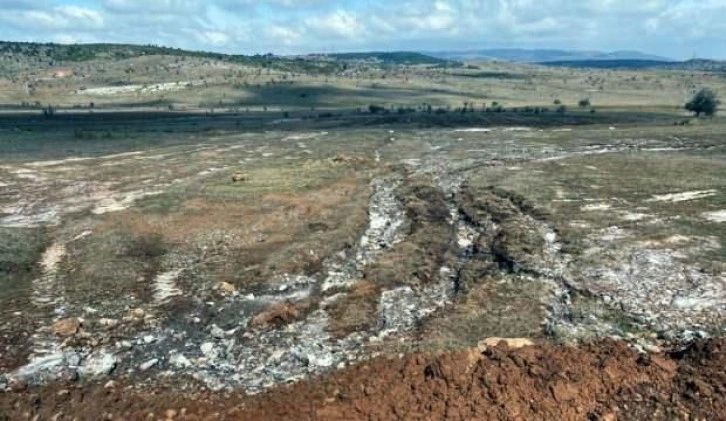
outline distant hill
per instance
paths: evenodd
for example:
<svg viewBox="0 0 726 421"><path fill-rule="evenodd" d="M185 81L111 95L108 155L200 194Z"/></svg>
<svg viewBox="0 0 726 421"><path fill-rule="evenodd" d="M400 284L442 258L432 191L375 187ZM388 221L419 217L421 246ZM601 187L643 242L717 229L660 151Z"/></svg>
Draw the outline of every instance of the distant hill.
<svg viewBox="0 0 726 421"><path fill-rule="evenodd" d="M342 64L332 61L305 60L293 57L276 56L272 54L258 55L234 55L201 51L193 51L153 45L111 44L100 43L96 44L66 44L44 43L12 42L0 41L0 57L11 55L15 57L25 56L34 60L40 60L59 63L82 62L94 60L121 60L144 56L161 55L165 56L188 57L237 63L260 67L267 67L276 69L317 73L330 73L342 70Z"/></svg>
<svg viewBox="0 0 726 421"><path fill-rule="evenodd" d="M643 60L669 62L673 60L667 58L634 51L619 51L613 52L546 49L482 49L480 50L452 51L442 51L426 53L438 58L452 60L479 60L484 59L505 61L539 63L548 62L583 61L630 60Z"/></svg>
<svg viewBox="0 0 726 421"><path fill-rule="evenodd" d="M620 60L575 60L561 61L541 62L542 65L561 67L584 68L618 69L635 69L658 68L675 65L676 63L668 61L648 60L618 59Z"/></svg>
<svg viewBox="0 0 726 421"><path fill-rule="evenodd" d="M390 64L397 64L416 65L420 64L437 65L444 65L452 62L448 59L444 59L421 53L404 51L398 51L394 52L367 52L345 53L336 53L328 54L325 56L339 60L354 61L375 61Z"/></svg>
<svg viewBox="0 0 726 421"><path fill-rule="evenodd" d="M619 69L651 69L674 70L718 72L726 72L726 62L722 61L697 59L680 62L670 61L646 60L582 60L543 62L539 63L548 66L580 68Z"/></svg>

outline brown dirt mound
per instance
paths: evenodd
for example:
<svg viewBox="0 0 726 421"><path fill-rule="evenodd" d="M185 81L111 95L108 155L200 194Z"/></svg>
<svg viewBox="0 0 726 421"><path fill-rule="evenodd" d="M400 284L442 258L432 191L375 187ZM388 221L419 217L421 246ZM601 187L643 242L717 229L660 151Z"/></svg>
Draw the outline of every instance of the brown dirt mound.
<svg viewBox="0 0 726 421"><path fill-rule="evenodd" d="M663 355L639 355L622 343L607 341L578 348L543 345L511 350L503 344L480 353L473 351L429 355L421 354L392 359L381 358L311 381L280 389L255 397L211 393L183 394L170 387L142 393L120 386L110 389L99 387L73 387L60 390L55 386L40 390L0 395L0 419L52 419L55 414L63 414L56 419L167 419L167 413L178 419L305 420L429 420L435 419L468 420L478 419L527 420L585 420L726 419L726 359L724 355L726 339L713 339L697 343L682 351Z"/></svg>

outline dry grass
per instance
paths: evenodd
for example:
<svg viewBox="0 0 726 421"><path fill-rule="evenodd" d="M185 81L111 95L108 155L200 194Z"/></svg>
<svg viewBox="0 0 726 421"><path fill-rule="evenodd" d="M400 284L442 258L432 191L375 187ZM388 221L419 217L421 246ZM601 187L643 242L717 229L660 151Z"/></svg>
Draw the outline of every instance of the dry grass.
<svg viewBox="0 0 726 421"><path fill-rule="evenodd" d="M373 326L377 321L376 317L377 313L377 306L381 291L381 287L371 282L361 281L354 285L347 295L333 303L328 309L331 318L330 331L335 335L343 337L353 332L358 331L365 330Z"/></svg>
<svg viewBox="0 0 726 421"><path fill-rule="evenodd" d="M537 338L543 336L542 324L545 319L545 310L540 298L546 294L546 288L537 281L512 278L504 279L488 278L459 298L455 305L426 321L421 328L418 339L421 349L456 349L472 347L484 338L491 337L518 337Z"/></svg>

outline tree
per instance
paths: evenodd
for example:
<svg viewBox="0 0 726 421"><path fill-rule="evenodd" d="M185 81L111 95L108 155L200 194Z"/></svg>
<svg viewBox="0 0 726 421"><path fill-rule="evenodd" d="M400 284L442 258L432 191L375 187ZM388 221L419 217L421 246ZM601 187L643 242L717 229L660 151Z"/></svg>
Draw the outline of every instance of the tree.
<svg viewBox="0 0 726 421"><path fill-rule="evenodd" d="M685 109L696 114L696 117L700 117L701 113L707 116L713 116L717 111L720 102L716 93L709 88L703 88L695 94L691 100L685 104Z"/></svg>

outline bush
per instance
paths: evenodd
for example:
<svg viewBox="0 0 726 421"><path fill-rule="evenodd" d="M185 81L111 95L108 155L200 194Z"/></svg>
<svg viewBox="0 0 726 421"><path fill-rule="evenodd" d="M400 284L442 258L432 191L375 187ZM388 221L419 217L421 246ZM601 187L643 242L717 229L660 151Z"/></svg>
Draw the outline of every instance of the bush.
<svg viewBox="0 0 726 421"><path fill-rule="evenodd" d="M162 235L158 233L152 233L137 237L130 241L126 251L127 256L133 257L145 260L152 260L161 257L167 253L167 246Z"/></svg>
<svg viewBox="0 0 726 421"><path fill-rule="evenodd" d="M555 99L553 103L555 104L553 105L561 105L562 103L560 99Z"/></svg>
<svg viewBox="0 0 726 421"><path fill-rule="evenodd" d="M587 108L591 106L591 103L589 98L584 98L586 99L582 99L578 102L578 106L581 108Z"/></svg>
<svg viewBox="0 0 726 421"><path fill-rule="evenodd" d="M368 107L371 114L374 114L385 111L385 107L373 104L370 104L369 107Z"/></svg>
<svg viewBox="0 0 726 421"><path fill-rule="evenodd" d="M691 100L685 104L685 109L696 114L696 118L703 114L709 116L713 116L717 111L720 102L716 93L709 88L703 88L695 94Z"/></svg>

